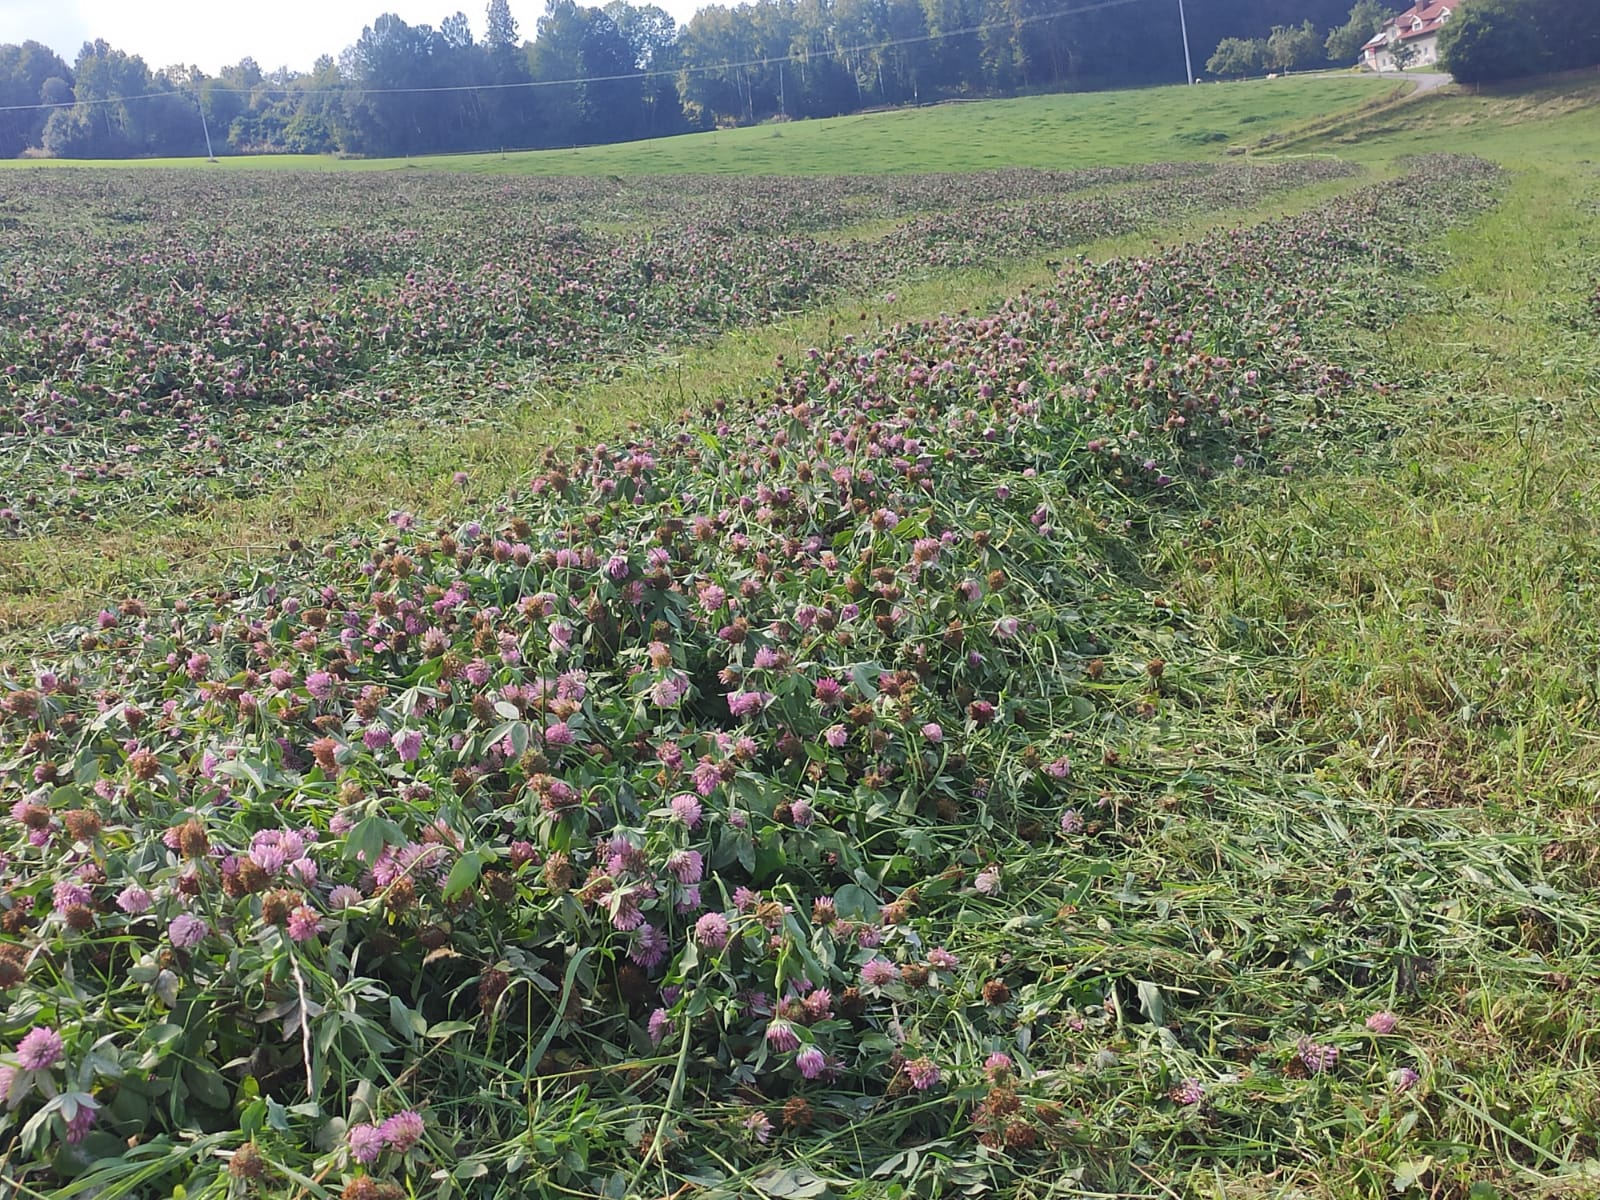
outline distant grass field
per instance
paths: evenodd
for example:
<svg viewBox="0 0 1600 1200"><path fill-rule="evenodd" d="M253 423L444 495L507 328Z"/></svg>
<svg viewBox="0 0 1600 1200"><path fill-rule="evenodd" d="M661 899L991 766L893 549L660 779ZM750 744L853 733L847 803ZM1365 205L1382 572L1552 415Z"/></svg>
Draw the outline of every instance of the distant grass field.
<svg viewBox="0 0 1600 1200"><path fill-rule="evenodd" d="M639 142L561 150L364 160L290 156L226 157L207 169L384 170L419 168L519 174L862 174L970 171L1001 167L1069 168L1217 157L1231 144L1266 132L1405 91L1411 83L1368 76L1341 75L1113 92L1075 93L878 112L829 119L770 124ZM143 166L206 165L201 159L140 159ZM4 166L103 165L36 160Z"/></svg>

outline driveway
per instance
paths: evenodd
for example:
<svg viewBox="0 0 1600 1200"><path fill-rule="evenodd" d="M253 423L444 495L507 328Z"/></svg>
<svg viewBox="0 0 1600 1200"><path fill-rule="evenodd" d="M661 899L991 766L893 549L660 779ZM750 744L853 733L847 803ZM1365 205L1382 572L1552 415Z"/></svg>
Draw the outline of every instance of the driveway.
<svg viewBox="0 0 1600 1200"><path fill-rule="evenodd" d="M1452 78L1448 73L1410 73L1403 77L1409 80L1414 81L1417 85L1414 91L1408 95L1407 99L1414 99L1445 85L1451 82Z"/></svg>

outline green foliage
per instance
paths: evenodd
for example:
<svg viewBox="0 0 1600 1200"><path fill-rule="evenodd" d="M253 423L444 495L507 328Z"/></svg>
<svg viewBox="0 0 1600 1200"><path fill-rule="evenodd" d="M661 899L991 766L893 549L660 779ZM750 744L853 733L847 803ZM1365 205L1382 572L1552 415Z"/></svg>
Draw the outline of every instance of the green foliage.
<svg viewBox="0 0 1600 1200"><path fill-rule="evenodd" d="M40 146L44 127L51 110L44 108L28 110L19 106L54 103L63 98L70 98L72 69L55 53L38 42L29 41L19 44L0 45L0 109L21 108L17 111L0 111L0 158L15 157L29 146Z"/></svg>
<svg viewBox="0 0 1600 1200"><path fill-rule="evenodd" d="M1330 30L1324 44L1326 55L1330 61L1343 64L1353 63L1359 58L1362 47L1381 30L1390 11L1381 0L1357 0L1345 24Z"/></svg>
<svg viewBox="0 0 1600 1200"><path fill-rule="evenodd" d="M1222 40L1206 64L1206 70L1213 75L1240 77L1259 72L1266 61L1267 45L1264 39L1245 39L1230 37Z"/></svg>
<svg viewBox="0 0 1600 1200"><path fill-rule="evenodd" d="M492 52L502 53L518 48L519 42L518 24L510 11L508 0L487 0L485 44Z"/></svg>
<svg viewBox="0 0 1600 1200"><path fill-rule="evenodd" d="M1532 21L1533 6L1525 0L1474 0L1457 11L1439 34L1440 63L1459 82L1470 84L1488 83L1524 77L1539 72L1547 62L1547 53L1541 33Z"/></svg>
<svg viewBox="0 0 1600 1200"><path fill-rule="evenodd" d="M314 154L324 152L337 143L335 128L324 115L308 111L300 111L295 114L284 128L282 137L285 150L292 154Z"/></svg>
<svg viewBox="0 0 1600 1200"><path fill-rule="evenodd" d="M1544 71L1573 69L1600 64L1600 6L1567 3L1559 0L1478 0L1462 7L1440 33L1440 61L1458 81L1469 84L1492 83L1527 77Z"/></svg>
<svg viewBox="0 0 1600 1200"><path fill-rule="evenodd" d="M1265 65L1273 70L1284 71L1309 67L1319 64L1323 56L1323 40L1309 18L1299 26L1274 26L1265 43Z"/></svg>
<svg viewBox="0 0 1600 1200"><path fill-rule="evenodd" d="M41 144L47 152L64 157L119 157L152 154L184 155L205 152L193 82L185 76L151 72L141 57L116 50L101 39L84 45L73 68L71 85L74 107L52 109L41 130Z"/></svg>
<svg viewBox="0 0 1600 1200"><path fill-rule="evenodd" d="M1561 71L1600 65L1600 5L1564 2L1566 0L1528 0L1532 13L1532 20L1539 32L1548 56L1548 70Z"/></svg>
<svg viewBox="0 0 1600 1200"><path fill-rule="evenodd" d="M538 35L527 52L531 79L547 83L576 79L587 81L544 88L539 93L544 110L541 143L556 145L625 141L644 135L647 117L643 76L628 74L637 71L639 56L660 49L642 40L636 45L606 10L580 6L570 0L552 0L538 24ZM613 9L634 27L620 7Z"/></svg>

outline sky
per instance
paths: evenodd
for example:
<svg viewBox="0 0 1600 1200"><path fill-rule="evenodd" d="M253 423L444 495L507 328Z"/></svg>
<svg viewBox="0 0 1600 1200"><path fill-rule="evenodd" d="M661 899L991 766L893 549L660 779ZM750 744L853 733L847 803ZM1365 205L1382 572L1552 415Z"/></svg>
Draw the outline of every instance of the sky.
<svg viewBox="0 0 1600 1200"><path fill-rule="evenodd" d="M249 54L265 71L284 66L305 71L323 52L337 56L382 12L393 12L409 23L436 25L458 9L467 13L476 37L483 35L486 0L0 0L0 43L17 43L32 39L51 47L70 63L84 41L102 37L114 47L143 57L152 70L171 65L194 65L211 74ZM545 0L509 0L523 38L532 38ZM682 23L700 5L694 0L654 0ZM601 7L605 0L586 0Z"/></svg>

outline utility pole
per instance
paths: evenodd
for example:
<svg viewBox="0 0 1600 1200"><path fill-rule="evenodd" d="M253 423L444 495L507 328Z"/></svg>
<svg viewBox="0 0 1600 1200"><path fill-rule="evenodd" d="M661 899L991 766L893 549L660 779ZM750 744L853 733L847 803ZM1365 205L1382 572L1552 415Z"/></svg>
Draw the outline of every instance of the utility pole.
<svg viewBox="0 0 1600 1200"><path fill-rule="evenodd" d="M207 151L207 159L211 162L217 161L214 154L210 137L208 123L205 117L202 101L197 90L195 96L197 103L197 108L200 113Z"/></svg>
<svg viewBox="0 0 1600 1200"><path fill-rule="evenodd" d="M1180 24L1183 39L1186 73L1186 84L1192 85L1195 80L1190 54L1183 0L1178 0L1178 5L1180 17Z"/></svg>

